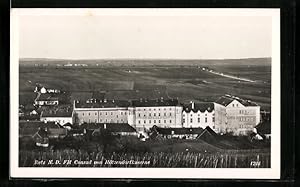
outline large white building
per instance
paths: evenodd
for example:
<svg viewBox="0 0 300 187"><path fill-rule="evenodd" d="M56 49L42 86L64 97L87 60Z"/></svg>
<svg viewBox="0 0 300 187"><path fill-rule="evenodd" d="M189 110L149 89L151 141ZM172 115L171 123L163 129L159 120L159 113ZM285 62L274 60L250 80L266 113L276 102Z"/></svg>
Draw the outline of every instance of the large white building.
<svg viewBox="0 0 300 187"><path fill-rule="evenodd" d="M188 128L195 128L200 127L204 129L205 128L208 126L212 129L214 130L215 128L215 117L214 104L212 103L197 103L191 102L190 104L186 105L183 106L183 113L182 115L183 127Z"/></svg>
<svg viewBox="0 0 300 187"><path fill-rule="evenodd" d="M259 124L260 120L260 107L255 103L248 100L244 100L240 98L228 95L220 97L217 101L214 102L215 118L215 128L214 130L218 133L232 133L235 135L245 135L252 132L254 127Z"/></svg>
<svg viewBox="0 0 300 187"><path fill-rule="evenodd" d="M136 100L132 101L132 105L129 109L129 114L128 123L134 127L139 131L145 129L149 129L154 126L163 127L182 127L182 107L176 99L165 99L161 98L159 99L155 99L151 100L145 99Z"/></svg>
<svg viewBox="0 0 300 187"><path fill-rule="evenodd" d="M133 127L139 132L150 128L154 126L165 128L204 128L209 127L217 133L232 133L235 135L246 135L251 132L256 125L260 123L260 107L256 104L248 100L244 100L233 96L226 95L219 98L217 101L209 103L196 103L192 102L186 105L179 104L178 100L174 99L143 99L130 101L114 100L105 100L90 99L85 102L74 101L73 112L73 117L74 123L82 124L83 123L127 123Z"/></svg>
<svg viewBox="0 0 300 187"><path fill-rule="evenodd" d="M74 114L73 112L74 122L79 124L86 123L128 123L128 107L130 106L130 102L128 101L114 100L108 100L104 99L104 100L91 99L84 102L74 101L74 107L73 105Z"/></svg>

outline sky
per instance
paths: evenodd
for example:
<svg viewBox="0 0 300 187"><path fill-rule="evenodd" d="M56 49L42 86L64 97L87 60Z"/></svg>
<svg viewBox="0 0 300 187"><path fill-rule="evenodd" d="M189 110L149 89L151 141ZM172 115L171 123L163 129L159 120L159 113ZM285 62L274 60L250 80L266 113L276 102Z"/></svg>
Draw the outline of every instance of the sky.
<svg viewBox="0 0 300 187"><path fill-rule="evenodd" d="M147 15L96 15L92 16L86 15L23 15L19 17L19 54L20 58L46 58L69 59L90 59L123 58L186 59L226 59L245 58L270 57L272 48L272 20L270 16L216 16L190 15L186 16L166 15L159 15L155 16Z"/></svg>

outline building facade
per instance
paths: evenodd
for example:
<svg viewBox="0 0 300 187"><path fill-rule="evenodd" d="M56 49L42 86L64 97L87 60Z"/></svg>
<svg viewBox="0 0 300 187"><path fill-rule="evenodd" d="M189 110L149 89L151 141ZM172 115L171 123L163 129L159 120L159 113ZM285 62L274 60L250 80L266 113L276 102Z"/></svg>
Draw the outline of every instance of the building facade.
<svg viewBox="0 0 300 187"><path fill-rule="evenodd" d="M89 100L85 102L74 101L73 112L74 123L82 124L83 123L127 123L128 121L128 108L130 104L128 101L103 100L99 100L93 99L94 100Z"/></svg>
<svg viewBox="0 0 300 187"><path fill-rule="evenodd" d="M244 100L233 96L227 95L221 97L214 103L215 115L215 131L219 133L232 133L235 135L246 135L252 132L253 128L260 122L260 107L255 103L248 100Z"/></svg>
<svg viewBox="0 0 300 187"><path fill-rule="evenodd" d="M191 102L190 104L186 105L183 106L183 110L182 117L183 127L188 128L195 128L200 127L204 129L205 128L208 126L212 129L215 129L215 117L214 104L212 103L197 103Z"/></svg>
<svg viewBox="0 0 300 187"><path fill-rule="evenodd" d="M178 100L174 99L166 99L160 98L162 99L156 99L152 100L144 99L136 100L132 101L132 105L129 109L128 123L139 131L146 130L144 129L149 129L155 125L155 126L167 128L170 127L182 127L182 106L178 104Z"/></svg>

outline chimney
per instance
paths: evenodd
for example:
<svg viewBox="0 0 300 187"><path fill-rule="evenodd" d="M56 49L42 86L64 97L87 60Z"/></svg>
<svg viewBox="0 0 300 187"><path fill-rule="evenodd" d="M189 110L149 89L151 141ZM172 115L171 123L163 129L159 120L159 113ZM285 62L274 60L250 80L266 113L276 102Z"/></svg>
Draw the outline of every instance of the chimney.
<svg viewBox="0 0 300 187"><path fill-rule="evenodd" d="M196 108L195 107L195 104L192 100L190 103L191 103L192 109Z"/></svg>

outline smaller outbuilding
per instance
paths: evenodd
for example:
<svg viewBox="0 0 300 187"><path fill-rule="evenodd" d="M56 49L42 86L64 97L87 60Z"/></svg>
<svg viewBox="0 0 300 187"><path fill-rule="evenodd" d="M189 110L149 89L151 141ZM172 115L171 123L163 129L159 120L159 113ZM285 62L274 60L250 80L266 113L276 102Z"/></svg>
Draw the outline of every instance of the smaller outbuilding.
<svg viewBox="0 0 300 187"><path fill-rule="evenodd" d="M184 139L196 139L203 131L203 129L201 128L163 128L155 126L153 126L151 130L153 131L150 134L151 138L152 137L156 134L164 138L169 139L173 138Z"/></svg>

